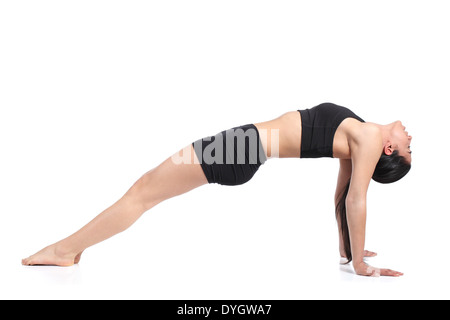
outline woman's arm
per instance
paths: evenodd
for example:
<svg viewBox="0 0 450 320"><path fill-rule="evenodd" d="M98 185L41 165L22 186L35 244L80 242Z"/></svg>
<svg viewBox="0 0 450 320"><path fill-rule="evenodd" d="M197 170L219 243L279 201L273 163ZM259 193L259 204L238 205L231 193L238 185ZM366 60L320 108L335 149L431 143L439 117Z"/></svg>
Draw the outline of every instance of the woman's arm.
<svg viewBox="0 0 450 320"><path fill-rule="evenodd" d="M346 197L345 190L350 182L351 175L352 171L352 163L350 159L340 159L340 166L337 183L335 195L335 208L337 209L342 197ZM342 261L341 263L348 263L348 258L345 249L345 242L344 235L342 231L342 219L336 213L336 218L337 222L339 239L339 250ZM364 250L364 257L373 257L377 255L375 252Z"/></svg>
<svg viewBox="0 0 450 320"><path fill-rule="evenodd" d="M342 195L347 185L350 180L352 171L352 163L350 159L340 159L340 166L338 176L336 189L335 196L335 206L336 208ZM337 218L337 222L339 235L339 249L341 258L347 258L344 247L344 241L342 232L341 219Z"/></svg>
<svg viewBox="0 0 450 320"><path fill-rule="evenodd" d="M373 173L382 151L382 143L380 131L373 127L367 126L364 130L365 132L356 140L352 144L352 171L349 191L346 199L347 217L347 221L349 230L354 269L357 274L368 276L384 275L391 276L398 276L403 274L387 269L379 269L371 267L363 261L364 255L365 234L366 226L366 199L368 187L372 177Z"/></svg>

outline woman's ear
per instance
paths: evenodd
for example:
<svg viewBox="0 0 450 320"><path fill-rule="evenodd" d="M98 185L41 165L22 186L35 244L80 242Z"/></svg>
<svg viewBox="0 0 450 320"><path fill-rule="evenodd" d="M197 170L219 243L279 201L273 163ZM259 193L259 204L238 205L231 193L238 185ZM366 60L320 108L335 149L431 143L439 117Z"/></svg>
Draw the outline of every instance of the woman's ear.
<svg viewBox="0 0 450 320"><path fill-rule="evenodd" d="M388 141L384 147L384 149L383 150L386 155L390 156L394 151L393 144Z"/></svg>

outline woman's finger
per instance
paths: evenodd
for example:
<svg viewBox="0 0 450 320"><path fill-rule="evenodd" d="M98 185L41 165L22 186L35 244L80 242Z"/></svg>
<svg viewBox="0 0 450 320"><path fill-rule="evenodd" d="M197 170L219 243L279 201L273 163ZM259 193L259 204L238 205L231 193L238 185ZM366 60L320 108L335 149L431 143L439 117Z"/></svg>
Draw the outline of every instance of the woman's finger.
<svg viewBox="0 0 450 320"><path fill-rule="evenodd" d="M388 276L397 277L405 275L401 272L396 271L389 269L381 269L381 276Z"/></svg>

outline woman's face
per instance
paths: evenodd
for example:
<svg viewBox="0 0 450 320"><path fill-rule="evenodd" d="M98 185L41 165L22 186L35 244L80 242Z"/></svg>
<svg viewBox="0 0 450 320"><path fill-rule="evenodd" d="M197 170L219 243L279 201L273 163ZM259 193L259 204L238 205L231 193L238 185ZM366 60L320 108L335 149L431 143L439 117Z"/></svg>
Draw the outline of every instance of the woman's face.
<svg viewBox="0 0 450 320"><path fill-rule="evenodd" d="M411 153L410 146L412 138L408 133L403 125L401 121L395 121L393 125L391 132L391 143L394 150L398 150L400 156L403 156L411 164Z"/></svg>

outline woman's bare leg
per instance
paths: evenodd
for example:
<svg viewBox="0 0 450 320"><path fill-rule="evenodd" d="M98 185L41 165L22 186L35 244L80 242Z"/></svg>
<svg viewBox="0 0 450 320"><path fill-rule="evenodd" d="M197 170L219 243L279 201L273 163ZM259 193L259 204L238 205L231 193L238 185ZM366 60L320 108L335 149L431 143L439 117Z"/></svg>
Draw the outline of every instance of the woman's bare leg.
<svg viewBox="0 0 450 320"><path fill-rule="evenodd" d="M56 243L45 248L28 258L22 260L23 265L48 265L69 266L79 262L81 254L85 249L127 229L145 212L164 200L177 196L207 183L206 178L196 157L193 147L189 145L173 156L167 159L157 167L144 174L127 192L121 199L101 213L81 229L70 236ZM183 161L179 161L184 154Z"/></svg>

